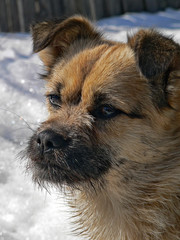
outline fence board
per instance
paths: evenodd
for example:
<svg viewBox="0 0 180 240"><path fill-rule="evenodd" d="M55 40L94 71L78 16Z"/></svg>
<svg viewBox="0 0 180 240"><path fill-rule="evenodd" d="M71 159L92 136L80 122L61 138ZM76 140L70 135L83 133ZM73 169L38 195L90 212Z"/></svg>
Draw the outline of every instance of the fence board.
<svg viewBox="0 0 180 240"><path fill-rule="evenodd" d="M11 32L13 31L12 21L11 12L12 11L11 7L10 0L5 0L6 7L7 13L7 19L8 27Z"/></svg>
<svg viewBox="0 0 180 240"><path fill-rule="evenodd" d="M169 7L176 8L180 8L180 0L167 0L167 3Z"/></svg>
<svg viewBox="0 0 180 240"><path fill-rule="evenodd" d="M143 0L122 0L123 8L124 12L139 12L144 10L144 4Z"/></svg>
<svg viewBox="0 0 180 240"><path fill-rule="evenodd" d="M165 10L166 8L167 6L168 8L167 1L165 0L160 0L158 1L159 7L158 11L159 10Z"/></svg>
<svg viewBox="0 0 180 240"><path fill-rule="evenodd" d="M150 12L154 12L165 9L167 5L167 2L164 0L154 0L148 1L150 0L144 0L145 2L145 10Z"/></svg>
<svg viewBox="0 0 180 240"><path fill-rule="evenodd" d="M96 13L94 1L90 0L88 0L89 6L91 17L91 18L94 22L96 19Z"/></svg>
<svg viewBox="0 0 180 240"><path fill-rule="evenodd" d="M0 31L6 32L10 30L9 29L7 19L7 10L5 0L0 0Z"/></svg>
<svg viewBox="0 0 180 240"><path fill-rule="evenodd" d="M34 22L35 18L35 0L23 0L23 9L24 23L25 31L29 31L29 27L33 20Z"/></svg>
<svg viewBox="0 0 180 240"><path fill-rule="evenodd" d="M19 13L17 3L18 0L17 1L15 0L14 1L10 1L11 16L12 22L12 26L13 32L18 32L20 28Z"/></svg>
<svg viewBox="0 0 180 240"><path fill-rule="evenodd" d="M95 6L95 1L93 0L75 0L77 1L71 0L65 0L63 1L64 9L64 15L69 16L76 14L81 14L91 19L91 20L95 20L98 13L100 16L103 12L101 9L99 12ZM97 0L96 4L100 5L100 6L102 10L102 6L101 3L103 0Z"/></svg>
<svg viewBox="0 0 180 240"><path fill-rule="evenodd" d="M94 7L96 16L96 19L99 19L105 17L104 8L104 0L93 0Z"/></svg>
<svg viewBox="0 0 180 240"><path fill-rule="evenodd" d="M35 3L39 8L39 9L40 10L35 12L36 16L37 19L39 20L43 20L47 18L52 18L53 16L51 5L51 1L45 0L36 0Z"/></svg>
<svg viewBox="0 0 180 240"><path fill-rule="evenodd" d="M75 12L76 4L75 6L75 1L73 0L63 0L64 11L64 15L69 16L74 14Z"/></svg>
<svg viewBox="0 0 180 240"><path fill-rule="evenodd" d="M157 0L150 0L152 1L145 0L145 4L146 8L145 6L146 11L153 12L157 11L158 9L158 4Z"/></svg>
<svg viewBox="0 0 180 240"><path fill-rule="evenodd" d="M105 0L104 5L105 3L105 13L106 17L108 17L114 15L120 15L123 11L121 3L121 1L114 0L108 1L110 0Z"/></svg>
<svg viewBox="0 0 180 240"><path fill-rule="evenodd" d="M17 1L18 15L19 22L20 28L20 29L23 33L25 30L24 14L23 7L23 2L22 1L24 0L15 0Z"/></svg>
<svg viewBox="0 0 180 240"><path fill-rule="evenodd" d="M84 3L84 14L85 12L84 16L88 17L89 19L94 20L96 19L96 15L94 2L91 0L86 0L88 1L83 1Z"/></svg>
<svg viewBox="0 0 180 240"><path fill-rule="evenodd" d="M91 19L92 19L91 11L89 3L91 2L87 1L81 0L76 0L76 4L75 11L77 14L81 14Z"/></svg>
<svg viewBox="0 0 180 240"><path fill-rule="evenodd" d="M64 9L63 2L58 0L51 0L51 6L53 18L54 17L58 18L56 17L62 17L64 14Z"/></svg>

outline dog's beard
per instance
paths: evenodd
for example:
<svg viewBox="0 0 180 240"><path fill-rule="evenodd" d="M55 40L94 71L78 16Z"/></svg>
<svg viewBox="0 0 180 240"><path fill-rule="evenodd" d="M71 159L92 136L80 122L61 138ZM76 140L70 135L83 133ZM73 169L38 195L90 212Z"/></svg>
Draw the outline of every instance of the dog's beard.
<svg viewBox="0 0 180 240"><path fill-rule="evenodd" d="M26 151L26 155L29 160L27 166L28 170L32 171L33 180L41 186L45 186L47 184L52 184L58 186L65 184L72 187L81 185L86 182L90 183L97 180L101 178L104 173L107 172L111 165L110 158L106 151L101 147L97 145L93 145L87 146L84 140L78 138L74 139L68 147L60 149L54 149L51 153L43 154L41 152L38 148L36 142L37 135L35 133L30 140Z"/></svg>

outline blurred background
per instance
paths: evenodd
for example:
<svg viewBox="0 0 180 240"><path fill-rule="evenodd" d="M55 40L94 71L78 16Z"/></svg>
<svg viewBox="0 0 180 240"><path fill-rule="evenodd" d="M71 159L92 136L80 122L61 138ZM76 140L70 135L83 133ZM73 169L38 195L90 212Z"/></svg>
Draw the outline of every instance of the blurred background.
<svg viewBox="0 0 180 240"><path fill-rule="evenodd" d="M138 12L145 11L153 13L170 7L176 9L180 8L180 0L0 0L0 32L25 32L29 31L29 27L30 23L34 20L41 20L47 18L67 16L74 14L82 14L86 16L92 20L96 20L112 16L123 14L127 12Z"/></svg>

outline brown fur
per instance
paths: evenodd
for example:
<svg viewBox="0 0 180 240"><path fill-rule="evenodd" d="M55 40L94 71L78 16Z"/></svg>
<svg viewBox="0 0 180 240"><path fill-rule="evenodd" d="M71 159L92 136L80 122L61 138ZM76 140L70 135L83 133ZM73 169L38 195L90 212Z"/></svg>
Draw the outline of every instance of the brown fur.
<svg viewBox="0 0 180 240"><path fill-rule="evenodd" d="M79 227L79 231L89 239L96 240L180 240L180 108L180 46L171 39L160 34L153 30L141 30L129 39L127 44L108 41L101 36L86 19L76 16L63 21L37 23L32 29L35 52L39 52L47 71L45 78L47 82L47 96L57 95L57 106L48 101L48 106L50 114L48 120L42 124L30 141L27 154L30 159L29 164L32 168L34 180L42 184L47 182L57 185L64 185L70 196L69 202L75 214L75 220ZM47 129L53 130L62 142L62 146L58 146L51 154L39 153L39 134ZM104 119L103 110L107 104L115 109L115 115ZM48 170L45 170L44 164L48 166ZM59 167L51 166L51 162Z"/></svg>

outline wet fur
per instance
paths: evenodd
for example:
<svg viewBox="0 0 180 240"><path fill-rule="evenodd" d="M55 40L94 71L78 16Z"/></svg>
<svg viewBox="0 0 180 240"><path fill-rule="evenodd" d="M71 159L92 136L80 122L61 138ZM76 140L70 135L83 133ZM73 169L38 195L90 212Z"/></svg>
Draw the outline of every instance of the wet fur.
<svg viewBox="0 0 180 240"><path fill-rule="evenodd" d="M129 38L127 44L106 40L84 17L77 16L61 21L52 21L34 24L32 28L34 51L39 53L46 69L47 95L51 93L60 95L61 107L57 110L48 102L49 115L48 120L43 123L31 139L27 151L28 157L34 180L42 185L47 182L56 186L65 185L70 196L69 204L74 212L76 224L80 227L76 230L89 239L98 240L180 240L180 108L180 46L171 39L153 30L141 30ZM50 129L62 135L65 139L69 138L68 148L56 150L51 156L43 156L38 152L36 144L36 136L45 129ZM109 104L118 109L118 114L110 119L102 119L99 114L102 104Z"/></svg>

